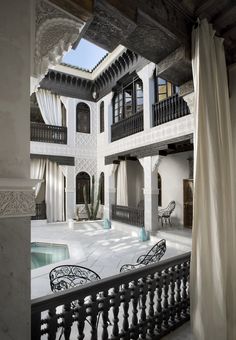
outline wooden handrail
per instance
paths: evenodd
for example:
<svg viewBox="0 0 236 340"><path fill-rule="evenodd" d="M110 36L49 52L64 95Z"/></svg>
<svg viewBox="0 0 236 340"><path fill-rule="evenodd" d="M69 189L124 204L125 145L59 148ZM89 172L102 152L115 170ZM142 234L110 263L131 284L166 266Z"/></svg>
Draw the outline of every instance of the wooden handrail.
<svg viewBox="0 0 236 340"><path fill-rule="evenodd" d="M48 125L43 123L31 122L31 141L62 144L67 144L67 127L51 125Z"/></svg>
<svg viewBox="0 0 236 340"><path fill-rule="evenodd" d="M111 140L112 142L117 140L128 136L134 134L143 130L143 111L139 112L111 125Z"/></svg>

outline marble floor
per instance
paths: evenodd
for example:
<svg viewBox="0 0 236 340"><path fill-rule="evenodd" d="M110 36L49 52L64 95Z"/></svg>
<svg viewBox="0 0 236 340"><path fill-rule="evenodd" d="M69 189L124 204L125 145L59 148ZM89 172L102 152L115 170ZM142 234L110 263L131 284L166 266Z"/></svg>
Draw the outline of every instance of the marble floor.
<svg viewBox="0 0 236 340"><path fill-rule="evenodd" d="M140 242L138 238L139 229L122 223L113 222L111 230L104 230L102 227L102 222L84 222L74 223L73 229L66 223L60 223L48 224L37 221L32 221L31 238L31 242L41 242L61 244L67 244L69 249L70 259L32 270L31 273L31 299L47 295L51 293L48 275L51 269L60 264L75 264L87 267L98 273L102 278L117 274L121 266L126 263L135 263L139 255L144 254L160 239L165 238L167 243L167 249L163 259L169 258L191 250L191 230L179 227L179 228L174 227L164 228L151 236L150 241L144 242Z"/></svg>

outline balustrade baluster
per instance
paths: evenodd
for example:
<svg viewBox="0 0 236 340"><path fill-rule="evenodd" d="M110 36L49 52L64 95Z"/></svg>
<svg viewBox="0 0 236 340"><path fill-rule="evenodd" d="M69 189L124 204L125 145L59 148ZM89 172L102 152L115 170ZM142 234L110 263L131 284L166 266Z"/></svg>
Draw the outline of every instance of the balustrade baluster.
<svg viewBox="0 0 236 340"><path fill-rule="evenodd" d="M64 332L64 336L65 340L69 340L70 338L71 328L73 321L73 311L71 309L70 303L64 305L62 316L63 315Z"/></svg>
<svg viewBox="0 0 236 340"><path fill-rule="evenodd" d="M121 338L125 340L129 340L130 339L128 331L129 329L129 314L128 312L129 308L130 296L129 283L128 285L127 283L122 286L121 301L123 304L123 319L122 330L121 332L122 336Z"/></svg>
<svg viewBox="0 0 236 340"><path fill-rule="evenodd" d="M175 267L171 267L170 270L170 318L172 326L175 326L176 322L175 317L176 313L175 300L175 282L176 276Z"/></svg>
<svg viewBox="0 0 236 340"><path fill-rule="evenodd" d="M150 275L147 281L148 285L148 299L149 303L148 320L147 326L148 330L148 336L150 340L153 339L154 335L155 322L154 315L154 297L155 285L154 274Z"/></svg>
<svg viewBox="0 0 236 340"><path fill-rule="evenodd" d="M78 331L78 340L83 340L85 336L84 331L85 322L86 316L86 310L84 304L84 299L79 299L78 301L78 305L76 309L75 310L75 314L76 318L75 318L78 323L77 325Z"/></svg>
<svg viewBox="0 0 236 340"><path fill-rule="evenodd" d="M88 315L90 316L91 332L90 331L91 335L90 340L97 340L97 320L98 314L97 299L96 294L92 294L90 297L90 301L88 305L87 312L88 310Z"/></svg>
<svg viewBox="0 0 236 340"><path fill-rule="evenodd" d="M176 276L176 313L177 321L181 322L181 279L182 269L181 265L177 265Z"/></svg>
<svg viewBox="0 0 236 340"><path fill-rule="evenodd" d="M160 272L157 273L156 282L157 301L156 311L155 316L156 314L156 323L155 331L159 337L162 333L163 311L162 313L162 292L163 282L162 273Z"/></svg>
<svg viewBox="0 0 236 340"><path fill-rule="evenodd" d="M114 287L111 296L111 305L113 308L113 325L111 339L114 340L118 340L119 338L119 318L118 318L120 302L119 289L118 287Z"/></svg>
<svg viewBox="0 0 236 340"><path fill-rule="evenodd" d="M140 302L141 308L140 321L139 326L140 324L139 334L140 332L140 339L146 339L146 332L147 328L146 321L146 303L147 287L146 278L142 277L144 278L140 279Z"/></svg>
<svg viewBox="0 0 236 340"><path fill-rule="evenodd" d="M103 327L102 336L102 340L107 340L108 338L108 319L109 321L108 314L108 310L109 306L108 301L108 293L105 289L102 294L102 308L100 312L101 314L102 312L102 329ZM97 323L97 328L99 325L97 321ZM98 316L98 322L99 320L99 314Z"/></svg>
<svg viewBox="0 0 236 340"><path fill-rule="evenodd" d="M165 269L164 271L163 278L164 296L163 307L163 325L166 331L169 327L169 313L170 315L169 308L169 301L168 303L169 297L169 269Z"/></svg>
<svg viewBox="0 0 236 340"><path fill-rule="evenodd" d="M183 271L183 278L182 283L183 281L182 288L182 314L185 320L187 317L187 310L188 306L187 299L187 275L188 277L187 268L187 264L186 262L182 265Z"/></svg>
<svg viewBox="0 0 236 340"><path fill-rule="evenodd" d="M132 310L132 314L131 329L130 335L131 339L137 340L139 335L138 328L138 316L137 318L138 310L138 301L139 297L138 290L138 285L137 280L136 280L132 282L131 291Z"/></svg>
<svg viewBox="0 0 236 340"><path fill-rule="evenodd" d="M54 340L56 339L57 327L57 319L56 308L50 308L48 312L48 316L47 320L48 324L47 328L48 332L48 340Z"/></svg>

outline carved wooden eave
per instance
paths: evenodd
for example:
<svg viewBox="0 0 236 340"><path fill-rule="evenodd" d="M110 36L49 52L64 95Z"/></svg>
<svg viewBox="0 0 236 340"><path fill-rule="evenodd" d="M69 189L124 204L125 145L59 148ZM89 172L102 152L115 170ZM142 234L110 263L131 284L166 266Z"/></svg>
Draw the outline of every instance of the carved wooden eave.
<svg viewBox="0 0 236 340"><path fill-rule="evenodd" d="M88 72L88 78L77 76L59 71L54 70L50 70L40 84L40 87L46 89L50 90L61 95L93 101L97 101L104 96L109 93L116 84L118 80L122 78L125 74L130 73L144 66L148 61L128 49L124 49L115 59L94 78L92 74L96 73L96 68L92 73ZM96 98L92 97L95 90L96 92ZM86 71L82 73L86 75Z"/></svg>

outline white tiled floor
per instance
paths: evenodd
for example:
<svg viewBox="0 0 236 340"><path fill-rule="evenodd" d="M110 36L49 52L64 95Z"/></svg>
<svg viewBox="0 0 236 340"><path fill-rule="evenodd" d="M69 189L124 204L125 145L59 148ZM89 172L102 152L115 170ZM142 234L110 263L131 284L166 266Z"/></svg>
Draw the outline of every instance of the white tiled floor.
<svg viewBox="0 0 236 340"><path fill-rule="evenodd" d="M49 285L48 273L51 269L60 264L78 264L90 268L99 274L102 278L113 275L118 274L122 264L129 263L135 263L138 256L145 253L160 239L165 238L167 242L167 249L163 259L175 256L191 250L191 230L180 228L164 228L151 237L151 240L146 242L140 242L138 238L139 229L121 223L113 222L113 228L109 230L103 230L101 222L92 222L74 223L74 229L69 229L68 224L64 223L46 224L37 223L32 223L32 242L42 242L67 244L69 248L70 259L59 263L45 266L31 271L32 283L31 296L34 298L46 295L51 293Z"/></svg>

